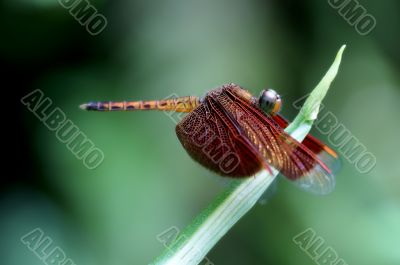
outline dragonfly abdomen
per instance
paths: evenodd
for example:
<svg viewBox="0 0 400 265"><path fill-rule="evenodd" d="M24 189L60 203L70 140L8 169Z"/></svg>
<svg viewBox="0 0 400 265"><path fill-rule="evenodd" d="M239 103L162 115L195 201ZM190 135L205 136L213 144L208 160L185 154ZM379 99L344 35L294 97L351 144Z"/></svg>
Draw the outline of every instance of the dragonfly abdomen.
<svg viewBox="0 0 400 265"><path fill-rule="evenodd" d="M165 111L186 112L190 112L196 108L200 103L199 97L190 96L185 97L175 98L162 100L140 101L120 101L122 102L105 101L91 102L83 104L80 107L85 110L94 111L123 111L146 110L158 110Z"/></svg>

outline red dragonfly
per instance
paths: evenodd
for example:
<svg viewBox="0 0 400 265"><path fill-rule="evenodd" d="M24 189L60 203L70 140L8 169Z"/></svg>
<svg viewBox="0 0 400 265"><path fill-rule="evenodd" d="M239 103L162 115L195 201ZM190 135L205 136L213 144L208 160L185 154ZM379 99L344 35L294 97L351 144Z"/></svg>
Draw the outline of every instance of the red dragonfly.
<svg viewBox="0 0 400 265"><path fill-rule="evenodd" d="M222 176L237 178L241 178L253 176L263 168L271 172L271 166L303 189L320 194L326 194L333 190L335 183L335 174L340 165L337 153L309 133L301 144L283 130L288 126L288 122L279 113L282 102L281 97L272 89L263 90L258 98L254 97L246 90L235 84L231 83L210 91L202 98L192 96L152 101L95 102L80 105L82 109L93 111L117 111L156 110L182 112L189 113L176 125L176 133L181 143L191 157L200 164Z"/></svg>

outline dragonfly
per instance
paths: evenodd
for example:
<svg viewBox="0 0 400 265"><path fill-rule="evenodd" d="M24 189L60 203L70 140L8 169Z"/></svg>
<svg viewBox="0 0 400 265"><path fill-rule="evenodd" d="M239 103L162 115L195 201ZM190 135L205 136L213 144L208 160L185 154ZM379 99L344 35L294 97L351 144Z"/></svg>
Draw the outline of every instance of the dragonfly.
<svg viewBox="0 0 400 265"><path fill-rule="evenodd" d="M274 89L263 89L258 97L255 97L247 90L233 83L229 83L210 91L203 97L190 96L147 101L123 101L119 102L107 101L90 102L80 105L82 109L90 111L122 111L155 110L187 113L176 126L176 134L180 142L191 158L208 169L224 177L239 178L245 178L255 176L260 170L266 170L272 173L273 167L288 179L301 188L310 192L320 194L328 194L335 188L335 176L340 167L340 160L338 154L331 148L309 133L302 142L297 141L283 130L290 124L279 112L282 105L282 98Z"/></svg>

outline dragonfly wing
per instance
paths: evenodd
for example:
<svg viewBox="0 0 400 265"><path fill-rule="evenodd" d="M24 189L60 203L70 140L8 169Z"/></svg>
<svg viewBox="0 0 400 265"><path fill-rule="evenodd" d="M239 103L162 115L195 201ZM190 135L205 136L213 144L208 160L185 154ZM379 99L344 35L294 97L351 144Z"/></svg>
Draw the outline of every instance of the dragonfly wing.
<svg viewBox="0 0 400 265"><path fill-rule="evenodd" d="M282 127L268 115L255 106L250 104L240 97L240 94L235 93L235 89L227 89L218 96L218 100L225 111L229 113L238 123L254 146L265 159L271 165L296 184L303 189L315 193L322 194L326 194L332 191L335 185L335 179L332 170L311 150L306 145L302 144L283 131Z"/></svg>
<svg viewBox="0 0 400 265"><path fill-rule="evenodd" d="M341 162L337 153L331 148L309 133L302 142L306 147L310 149L313 153L317 155L320 160L323 161L332 171L334 175L340 170L341 166ZM283 117L279 114L272 116L272 118L278 125L284 129L288 126L289 122Z"/></svg>
<svg viewBox="0 0 400 265"><path fill-rule="evenodd" d="M176 127L176 131L178 138L190 156L196 161L207 168L221 175L235 178L248 177L253 175L262 169L264 159L251 144L236 122L229 119L225 114L224 110L210 98L206 97L205 101L201 105L186 116L183 119Z"/></svg>

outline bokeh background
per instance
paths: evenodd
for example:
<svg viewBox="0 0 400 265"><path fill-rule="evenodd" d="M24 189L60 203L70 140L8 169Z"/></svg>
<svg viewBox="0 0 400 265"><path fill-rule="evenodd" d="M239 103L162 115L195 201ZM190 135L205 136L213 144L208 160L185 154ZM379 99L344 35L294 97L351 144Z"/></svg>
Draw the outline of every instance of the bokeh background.
<svg viewBox="0 0 400 265"><path fill-rule="evenodd" d="M227 82L236 82L257 95L262 88L273 87L283 95L284 103L283 114L292 119L297 114L292 102L311 91L328 68L341 44L347 45L340 72L325 101L325 105L377 159L376 167L369 174L362 174L350 163L343 159L343 169L337 177L337 188L332 194L322 197L303 192L286 181L280 181L275 191L264 204L259 204L234 227L207 256L215 264L314 264L309 256L293 243L292 237L308 228L314 229L348 264L400 265L400 168L399 164L400 38L400 3L395 0L376 1L366 0L359 1L377 20L377 27L368 36L361 36L325 1L240 0L200 1L174 0L90 1L108 20L108 27L99 36L92 36L55 0L3 0L0 4L0 53L4 107L3 116L5 170L2 175L0 202L0 263L5 265L44 264L20 240L21 236L38 227L78 265L148 264L165 249L156 236L172 226L182 229L226 187L227 183L192 161L181 146L174 132L175 123L162 112L112 113L91 113L80 111L78 105L89 100L162 99L172 94L201 96L209 90ZM89 170L19 100L34 89L41 89L105 154L104 162L96 170Z"/></svg>

